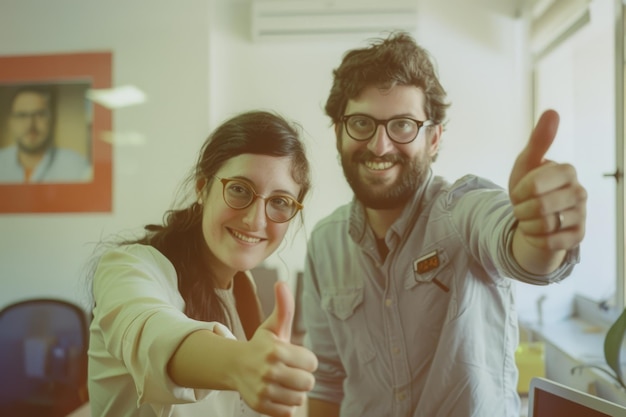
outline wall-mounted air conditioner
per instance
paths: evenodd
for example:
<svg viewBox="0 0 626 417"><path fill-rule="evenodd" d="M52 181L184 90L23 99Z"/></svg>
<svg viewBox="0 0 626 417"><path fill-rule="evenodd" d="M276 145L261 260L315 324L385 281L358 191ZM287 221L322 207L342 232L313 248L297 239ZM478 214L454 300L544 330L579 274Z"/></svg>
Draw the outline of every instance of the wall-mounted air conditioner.
<svg viewBox="0 0 626 417"><path fill-rule="evenodd" d="M413 31L417 24L417 0L251 0L251 20L252 38L255 41L289 39L320 38L332 39L337 37L357 35L361 37L372 35L376 35L393 30Z"/></svg>

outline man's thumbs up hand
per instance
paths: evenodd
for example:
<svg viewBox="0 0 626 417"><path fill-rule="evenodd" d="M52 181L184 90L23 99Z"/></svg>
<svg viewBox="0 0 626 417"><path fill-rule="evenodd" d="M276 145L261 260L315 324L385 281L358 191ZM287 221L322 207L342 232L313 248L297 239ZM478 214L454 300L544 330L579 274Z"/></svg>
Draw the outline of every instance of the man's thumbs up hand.
<svg viewBox="0 0 626 417"><path fill-rule="evenodd" d="M556 136L560 117L554 110L548 110L542 114L526 145L517 158L510 175L509 184L509 194L514 210L514 214L518 222L514 247L514 254L522 266L529 271L538 273L553 270L554 265L542 269L542 263L548 266L547 258L560 251L562 260L564 252L577 246L584 237L585 228L587 192L578 181L575 168L569 164L562 164L544 159ZM537 255L542 252L542 256Z"/></svg>

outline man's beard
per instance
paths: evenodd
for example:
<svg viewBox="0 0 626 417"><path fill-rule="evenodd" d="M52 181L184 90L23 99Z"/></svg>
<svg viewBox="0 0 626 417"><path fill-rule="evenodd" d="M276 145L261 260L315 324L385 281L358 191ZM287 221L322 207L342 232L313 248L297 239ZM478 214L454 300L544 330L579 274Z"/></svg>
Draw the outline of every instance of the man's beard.
<svg viewBox="0 0 626 417"><path fill-rule="evenodd" d="M41 142L37 144L32 146L26 145L20 140L16 140L19 150L25 154L34 155L45 153L46 150L52 145L53 139L52 135L48 135L46 139Z"/></svg>
<svg viewBox="0 0 626 417"><path fill-rule="evenodd" d="M373 209L393 209L403 207L413 196L429 175L431 160L427 153L423 153L421 157L412 160L402 154L388 155L377 157L367 150L361 152L357 152L351 156L341 153L341 161L344 174L356 197L364 206ZM393 184L387 185L383 190L378 191L372 185L378 186L381 182L370 184L363 182L359 175L359 169L363 162L368 160L375 160L379 162L393 162L401 167L400 175Z"/></svg>

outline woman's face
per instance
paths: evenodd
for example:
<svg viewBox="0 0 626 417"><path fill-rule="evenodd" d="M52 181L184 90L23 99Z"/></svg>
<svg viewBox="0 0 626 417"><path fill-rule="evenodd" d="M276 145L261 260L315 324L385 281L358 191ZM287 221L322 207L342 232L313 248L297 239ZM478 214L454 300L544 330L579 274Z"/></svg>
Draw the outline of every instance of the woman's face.
<svg viewBox="0 0 626 417"><path fill-rule="evenodd" d="M226 204L223 197L224 186L219 179L213 177L200 192L203 203L202 229L204 238L209 248L209 264L219 281L217 285L223 288L228 287L235 273L254 268L274 252L284 238L290 222L278 223L269 220L266 215L266 199L255 198L250 206L243 209L233 209ZM250 184L256 193L264 197L276 195L289 195L296 200L301 188L291 177L291 158L251 154L242 154L227 161L216 174L218 178L237 179Z"/></svg>

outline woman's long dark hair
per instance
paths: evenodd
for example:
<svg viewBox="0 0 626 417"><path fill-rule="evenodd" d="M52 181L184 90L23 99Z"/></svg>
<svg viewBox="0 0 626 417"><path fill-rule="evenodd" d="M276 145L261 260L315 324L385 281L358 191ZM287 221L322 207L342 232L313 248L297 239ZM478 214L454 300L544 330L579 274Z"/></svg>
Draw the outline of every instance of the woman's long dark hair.
<svg viewBox="0 0 626 417"><path fill-rule="evenodd" d="M187 181L195 184L199 180L205 180L209 186L216 173L227 160L242 154L256 154L291 158L291 174L295 182L302 187L298 199L301 203L310 188L310 169L303 145L295 128L279 115L263 111L253 111L238 115L226 121L211 134L202 147L194 172ZM219 321L225 323L226 313L215 291L215 277L204 261L206 253L209 249L204 239L202 229L202 207L196 201L186 208L171 210L165 213L163 225L152 224L145 226L146 235L136 240L123 242L126 244L139 243L153 246L172 262L177 272L178 288L186 304L185 314L194 319L206 321ZM237 297L237 286L235 282L235 294Z"/></svg>

